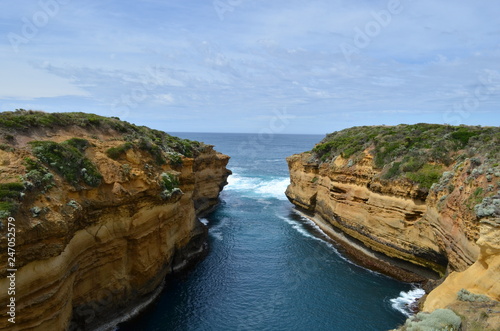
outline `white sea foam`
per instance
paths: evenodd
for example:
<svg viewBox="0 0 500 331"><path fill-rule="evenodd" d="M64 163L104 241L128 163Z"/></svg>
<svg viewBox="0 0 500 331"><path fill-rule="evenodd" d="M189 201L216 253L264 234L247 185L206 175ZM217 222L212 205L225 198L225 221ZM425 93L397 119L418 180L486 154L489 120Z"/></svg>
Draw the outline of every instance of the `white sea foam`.
<svg viewBox="0 0 500 331"><path fill-rule="evenodd" d="M319 241L326 245L339 257L350 264L354 265L363 269L373 274L379 275L379 273L359 265L354 262L348 258L342 255L338 250L330 241L328 234L323 231L314 221L300 213L301 212L294 211L296 215L297 215L301 218L302 222L307 223L310 227L314 228L316 232L320 234L320 236L310 233L301 223L289 218L282 216L276 215L290 225L301 234L306 237Z"/></svg>
<svg viewBox="0 0 500 331"><path fill-rule="evenodd" d="M216 239L220 241L223 241L223 237L224 239L222 232L218 231L213 231L208 233L210 234L210 235Z"/></svg>
<svg viewBox="0 0 500 331"><path fill-rule="evenodd" d="M305 237L313 239L320 242L325 245L341 258L343 260L350 263L355 265L353 262L343 256L332 243L327 240L328 236L318 225L308 218L302 215L298 214L302 221L315 229L321 235L319 236L313 234L305 228L303 224L285 216L277 215L276 216L292 226L292 228Z"/></svg>
<svg viewBox="0 0 500 331"><path fill-rule="evenodd" d="M228 177L228 185L223 189L229 191L231 190L243 192L245 197L260 197L275 198L281 200L287 200L285 193L284 193L290 182L288 177L270 178L240 176L239 174L234 174Z"/></svg>
<svg viewBox="0 0 500 331"><path fill-rule="evenodd" d="M407 292L402 291L398 297L390 300L392 307L407 316L413 315L412 307L417 301L419 299L425 294L424 290L420 288L415 288Z"/></svg>

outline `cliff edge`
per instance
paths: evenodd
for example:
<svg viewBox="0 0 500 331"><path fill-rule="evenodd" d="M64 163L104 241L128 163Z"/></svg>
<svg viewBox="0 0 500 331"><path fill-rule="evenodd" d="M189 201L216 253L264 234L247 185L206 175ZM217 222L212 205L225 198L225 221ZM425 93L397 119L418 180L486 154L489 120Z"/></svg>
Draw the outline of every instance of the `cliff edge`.
<svg viewBox="0 0 500 331"><path fill-rule="evenodd" d="M0 292L0 302L6 305L14 296L16 305L15 325L4 318L0 321L0 329L19 330L92 330L106 323L117 321L150 301L161 289L166 276L176 272L203 255L206 250L206 228L198 220L198 216L214 207L230 173L226 168L229 157L213 150L213 146L174 137L160 131L134 125L117 119L82 113L48 113L21 110L0 113L0 216L1 220L0 253L0 287L5 290L10 284L8 269L15 269L15 295ZM15 231L15 246L11 245L7 232ZM8 246L15 247L15 255L8 252Z"/></svg>
<svg viewBox="0 0 500 331"><path fill-rule="evenodd" d="M463 289L478 295L484 295L494 301L500 300L500 249L498 238L500 227L500 127L481 127L417 124L413 125L357 127L329 134L310 151L287 158L291 182L286 192L288 199L333 237L344 243L349 253L356 247L361 248L353 254L362 264L406 281L427 282L428 290L445 280L428 295L423 306L424 312L447 307L459 302L458 292Z"/></svg>

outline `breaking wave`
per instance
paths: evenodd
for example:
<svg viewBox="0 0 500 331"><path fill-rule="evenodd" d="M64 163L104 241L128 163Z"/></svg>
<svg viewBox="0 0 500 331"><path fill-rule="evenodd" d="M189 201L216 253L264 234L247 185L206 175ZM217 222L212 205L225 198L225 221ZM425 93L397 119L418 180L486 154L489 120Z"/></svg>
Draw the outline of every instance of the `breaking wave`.
<svg viewBox="0 0 500 331"><path fill-rule="evenodd" d="M285 191L290 182L288 177L252 177L242 176L238 174L234 174L228 177L228 185L223 189L243 192L245 197L258 198L275 198L281 200L286 200Z"/></svg>

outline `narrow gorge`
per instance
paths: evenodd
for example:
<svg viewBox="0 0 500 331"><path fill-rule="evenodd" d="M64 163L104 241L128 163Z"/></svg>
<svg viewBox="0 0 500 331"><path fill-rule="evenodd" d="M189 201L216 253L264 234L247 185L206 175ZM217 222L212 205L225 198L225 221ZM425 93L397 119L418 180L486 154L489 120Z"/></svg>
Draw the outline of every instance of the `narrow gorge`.
<svg viewBox="0 0 500 331"><path fill-rule="evenodd" d="M17 315L13 324L2 318L0 329L17 330L93 330L107 323L121 321L136 309L150 302L161 289L167 275L178 272L205 255L207 229L197 218L214 207L230 173L226 166L230 158L215 151L212 146L171 136L163 132L133 125L118 119L82 113L48 113L28 111L4 112L0 118L1 208L2 229L10 216L15 219L16 243L15 247L16 287L15 295ZM7 261L7 237L4 230L0 240L0 260ZM0 284L2 289L9 287L6 264L2 264ZM7 291L1 291L0 302L8 302Z"/></svg>
<svg viewBox="0 0 500 331"><path fill-rule="evenodd" d="M330 236L343 244L352 257L365 266L406 281L423 283L429 292L421 306L422 311L430 312L440 308L451 308L471 319L483 310L484 317L480 324L486 328L500 325L500 315L486 312L498 310L500 297L500 131L498 127L476 127L419 124L394 126L357 127L329 134L309 152L288 157L291 182L286 192L290 201L319 225ZM463 299L459 292L480 296L491 305L474 306L474 300ZM473 313L465 313L472 308L478 309Z"/></svg>

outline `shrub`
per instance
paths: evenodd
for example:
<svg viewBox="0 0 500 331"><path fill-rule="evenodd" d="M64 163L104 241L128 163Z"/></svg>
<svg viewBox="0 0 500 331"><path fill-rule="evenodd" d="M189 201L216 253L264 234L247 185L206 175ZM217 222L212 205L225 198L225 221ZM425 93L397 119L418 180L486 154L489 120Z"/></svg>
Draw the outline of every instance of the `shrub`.
<svg viewBox="0 0 500 331"><path fill-rule="evenodd" d="M139 148L147 152L153 157L155 161L158 165L162 165L166 163L166 161L163 155L161 148L149 139L142 137L139 142Z"/></svg>
<svg viewBox="0 0 500 331"><path fill-rule="evenodd" d="M18 182L14 182L10 183L4 183L0 184L0 218L5 218L9 216L16 211L19 205L18 201L23 193L22 192L25 188L23 184Z"/></svg>
<svg viewBox="0 0 500 331"><path fill-rule="evenodd" d="M15 182L17 183L6 183L0 184L0 199L3 200L8 198L12 199L13 198L19 198L20 194L24 189L25 188L23 184L19 183Z"/></svg>
<svg viewBox="0 0 500 331"><path fill-rule="evenodd" d="M469 141L470 138L477 135L478 133L471 131L468 128L462 127L456 131L452 133L451 132L451 137L456 140L457 140L461 143L462 147L466 146Z"/></svg>
<svg viewBox="0 0 500 331"><path fill-rule="evenodd" d="M56 171L58 173L68 182L73 185L77 185L81 181L91 186L98 186L102 180L102 176L95 165L76 148L67 143L63 143L59 144L52 141L33 141L29 143L32 147L33 153L40 161Z"/></svg>
<svg viewBox="0 0 500 331"><path fill-rule="evenodd" d="M179 184L179 180L178 179L174 174L168 173L162 173L161 176L161 185L163 189L171 191L175 188L178 188Z"/></svg>
<svg viewBox="0 0 500 331"><path fill-rule="evenodd" d="M38 188L43 191L47 191L55 185L54 180L53 174L49 172L49 170L38 162L30 158L24 158L24 165L26 166L27 172L22 178L24 181L24 185L28 188Z"/></svg>
<svg viewBox="0 0 500 331"><path fill-rule="evenodd" d="M474 211L476 215L478 218L489 217L500 217L500 196L495 196L493 197L485 197L480 204L475 205L474 207Z"/></svg>
<svg viewBox="0 0 500 331"><path fill-rule="evenodd" d="M394 162L392 166L388 170L382 177L384 179L390 179L396 177L400 174L400 168L401 162Z"/></svg>
<svg viewBox="0 0 500 331"><path fill-rule="evenodd" d="M160 185L162 189L162 191L160 195L163 199L169 199L172 195L177 194L182 194L182 192L179 188L179 181L177 177L173 174L169 173L162 173L160 177L161 177Z"/></svg>
<svg viewBox="0 0 500 331"><path fill-rule="evenodd" d="M489 297L485 295L477 294L472 293L465 289L461 289L457 294L457 296L458 300L462 301L473 302L488 302L492 300Z"/></svg>
<svg viewBox="0 0 500 331"><path fill-rule="evenodd" d="M90 145L89 141L85 139L79 138L72 138L64 142L65 143L77 149L81 152L83 153Z"/></svg>
<svg viewBox="0 0 500 331"><path fill-rule="evenodd" d="M0 218L6 218L12 215L18 208L19 204L15 202L11 201L0 201Z"/></svg>
<svg viewBox="0 0 500 331"><path fill-rule="evenodd" d="M181 154L175 153L169 153L168 155L169 163L174 166L179 166L183 164L183 161L181 157Z"/></svg>
<svg viewBox="0 0 500 331"><path fill-rule="evenodd" d="M125 152L132 148L133 148L133 144L129 142L127 142L123 144L116 147L112 147L107 150L106 153L107 156L115 160L119 159Z"/></svg>
<svg viewBox="0 0 500 331"><path fill-rule="evenodd" d="M459 330L461 324L461 320L459 316L455 314L452 310L446 309L438 309L430 313L421 312L414 316L410 317L404 325L403 330L412 331L452 331Z"/></svg>
<svg viewBox="0 0 500 331"><path fill-rule="evenodd" d="M425 164L421 169L414 173L407 173L406 176L409 179L418 184L423 188L430 189L433 184L438 182L441 176L443 171L442 166L438 165Z"/></svg>

